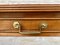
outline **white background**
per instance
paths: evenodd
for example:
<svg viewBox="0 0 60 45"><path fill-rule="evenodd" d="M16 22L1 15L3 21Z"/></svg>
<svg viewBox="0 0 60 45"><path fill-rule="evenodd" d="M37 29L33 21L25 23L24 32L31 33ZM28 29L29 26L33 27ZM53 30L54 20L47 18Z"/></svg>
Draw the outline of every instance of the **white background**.
<svg viewBox="0 0 60 45"><path fill-rule="evenodd" d="M60 45L60 37L0 37L0 45Z"/></svg>
<svg viewBox="0 0 60 45"><path fill-rule="evenodd" d="M0 0L0 4L60 4L60 0Z"/></svg>

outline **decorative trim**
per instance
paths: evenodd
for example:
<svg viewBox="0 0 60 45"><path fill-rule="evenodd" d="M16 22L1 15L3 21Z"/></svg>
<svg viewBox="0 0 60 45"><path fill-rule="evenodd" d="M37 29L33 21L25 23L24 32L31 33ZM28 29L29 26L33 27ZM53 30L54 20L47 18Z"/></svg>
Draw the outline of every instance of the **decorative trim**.
<svg viewBox="0 0 60 45"><path fill-rule="evenodd" d="M9 5L8 4L4 5L0 5L0 12L43 12L41 11L46 12L55 11L53 12L57 11L60 11L60 4L15 4L11 5L13 4Z"/></svg>

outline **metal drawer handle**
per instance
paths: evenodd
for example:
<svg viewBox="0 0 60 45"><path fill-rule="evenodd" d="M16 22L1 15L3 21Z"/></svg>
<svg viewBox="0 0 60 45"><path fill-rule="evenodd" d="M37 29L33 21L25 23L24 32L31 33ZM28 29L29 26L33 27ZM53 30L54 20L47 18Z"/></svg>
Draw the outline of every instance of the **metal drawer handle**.
<svg viewBox="0 0 60 45"><path fill-rule="evenodd" d="M45 23L41 24L40 29L40 31L28 32L22 32L21 30L21 26L19 22L17 21L13 23L13 27L16 29L18 29L20 34L40 34L42 29L43 29L47 28L47 24L43 24Z"/></svg>
<svg viewBox="0 0 60 45"><path fill-rule="evenodd" d="M20 32L19 30L19 33L24 34L39 34L41 32L35 32L37 31L33 32Z"/></svg>
<svg viewBox="0 0 60 45"><path fill-rule="evenodd" d="M20 23L18 21L14 21L16 22L13 22L13 26L15 29L19 29L20 27Z"/></svg>
<svg viewBox="0 0 60 45"><path fill-rule="evenodd" d="M40 29L43 30L47 28L48 26L48 24L46 23L41 23L40 25Z"/></svg>

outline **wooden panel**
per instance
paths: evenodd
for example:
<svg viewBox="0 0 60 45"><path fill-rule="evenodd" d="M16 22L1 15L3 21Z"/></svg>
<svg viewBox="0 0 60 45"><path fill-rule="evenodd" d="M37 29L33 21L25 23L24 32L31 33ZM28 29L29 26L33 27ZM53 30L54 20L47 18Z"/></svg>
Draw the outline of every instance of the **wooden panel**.
<svg viewBox="0 0 60 45"><path fill-rule="evenodd" d="M14 29L13 26L13 21L9 20L0 20L0 32L7 32L5 33L10 32L12 33L13 32L18 32L18 30Z"/></svg>
<svg viewBox="0 0 60 45"><path fill-rule="evenodd" d="M42 23L47 23L48 25L48 27L44 30L41 31L44 32L54 32L52 33L56 32L60 32L60 20L56 20L52 19L49 20L45 19L47 20L43 19L39 20L40 19L34 20L35 19L30 20L32 19L29 19L25 20L27 19L23 20L13 20L15 19L11 20L2 20L1 18L0 23L0 32L18 32L19 30L14 29L13 24L13 22L17 21L21 24L22 28L21 30L24 31L24 30L29 31L30 30L31 31L35 30L36 31L40 31L39 28L40 30L39 26L40 27Z"/></svg>
<svg viewBox="0 0 60 45"><path fill-rule="evenodd" d="M35 12L28 12L30 13L25 12L27 13L21 12L14 12L16 13L8 12L0 12L0 18L60 18L60 12L37 12L33 13ZM37 16L36 17L36 15L37 15Z"/></svg>

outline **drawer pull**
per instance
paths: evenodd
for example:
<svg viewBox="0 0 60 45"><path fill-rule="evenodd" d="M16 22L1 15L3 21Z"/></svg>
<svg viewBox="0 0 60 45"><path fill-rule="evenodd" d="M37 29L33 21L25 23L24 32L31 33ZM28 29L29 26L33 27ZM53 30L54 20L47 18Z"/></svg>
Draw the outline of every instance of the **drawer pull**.
<svg viewBox="0 0 60 45"><path fill-rule="evenodd" d="M43 30L47 28L47 24L45 23L43 23L39 26L41 27L39 31L36 31L24 32L21 31L21 26L19 22L17 21L16 20L13 24L14 29L18 29L20 34L40 34L42 30Z"/></svg>
<svg viewBox="0 0 60 45"><path fill-rule="evenodd" d="M14 21L16 22L13 22L13 26L15 29L19 29L20 27L20 25L18 21Z"/></svg>
<svg viewBox="0 0 60 45"><path fill-rule="evenodd" d="M24 34L38 34L41 33L36 31L34 32L23 32L19 31L19 33Z"/></svg>
<svg viewBox="0 0 60 45"><path fill-rule="evenodd" d="M48 24L46 23L41 23L40 28L40 30L43 30L47 28L48 26Z"/></svg>

